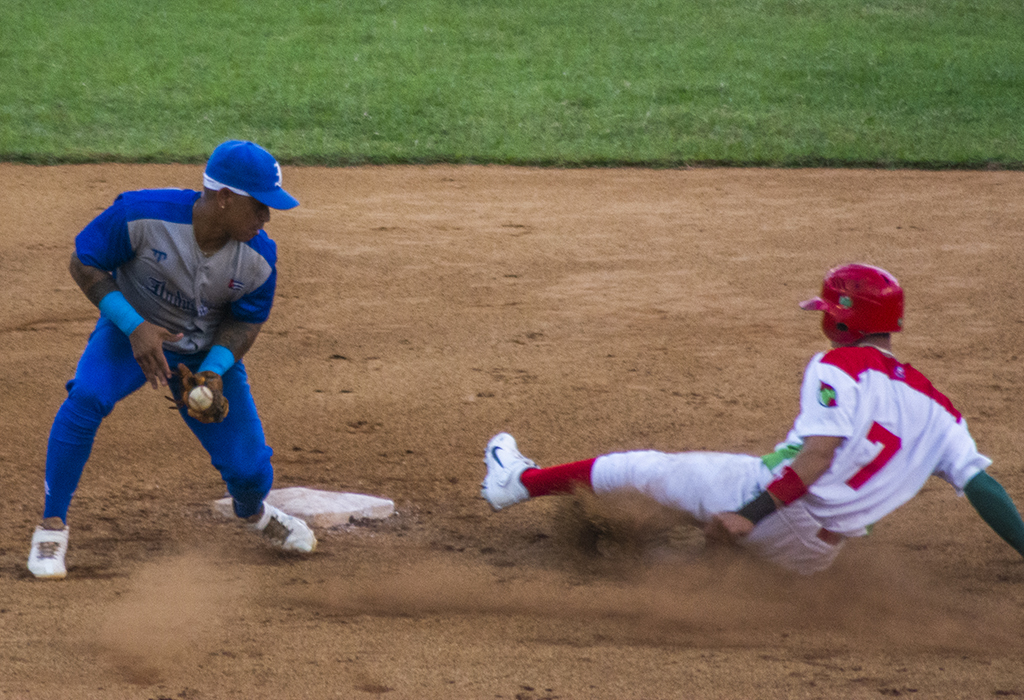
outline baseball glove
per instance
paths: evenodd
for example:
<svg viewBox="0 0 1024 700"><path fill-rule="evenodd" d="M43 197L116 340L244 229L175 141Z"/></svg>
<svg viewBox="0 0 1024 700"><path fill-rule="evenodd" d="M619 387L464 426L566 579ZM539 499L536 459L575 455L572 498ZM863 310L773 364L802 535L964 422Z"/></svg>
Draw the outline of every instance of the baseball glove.
<svg viewBox="0 0 1024 700"><path fill-rule="evenodd" d="M223 395L223 384L221 376L211 371L205 371L194 374L183 364L178 364L178 371L182 385L181 398L176 402L179 408L187 408L189 416L203 423L213 423L222 421L228 415L229 402ZM204 409L200 410L189 404L187 400L190 393L196 386L205 386L211 390L213 397L209 406Z"/></svg>

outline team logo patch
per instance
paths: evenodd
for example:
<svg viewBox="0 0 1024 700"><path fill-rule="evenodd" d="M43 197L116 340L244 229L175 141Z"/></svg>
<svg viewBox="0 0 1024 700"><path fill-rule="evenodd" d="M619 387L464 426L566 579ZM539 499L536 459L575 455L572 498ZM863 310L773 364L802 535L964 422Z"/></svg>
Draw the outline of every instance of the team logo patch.
<svg viewBox="0 0 1024 700"><path fill-rule="evenodd" d="M228 288L234 290L240 290L244 288L244 283L234 279L231 279L228 283Z"/></svg>
<svg viewBox="0 0 1024 700"><path fill-rule="evenodd" d="M825 382L821 382L818 391L818 402L824 407L829 408L838 406L836 389Z"/></svg>

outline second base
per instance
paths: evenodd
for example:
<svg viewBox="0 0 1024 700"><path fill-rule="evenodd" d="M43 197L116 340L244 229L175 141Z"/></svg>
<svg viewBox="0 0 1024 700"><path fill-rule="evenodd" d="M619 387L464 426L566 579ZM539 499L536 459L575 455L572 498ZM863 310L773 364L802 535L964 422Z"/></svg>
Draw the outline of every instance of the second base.
<svg viewBox="0 0 1024 700"><path fill-rule="evenodd" d="M363 494L324 491L300 487L292 487L271 490L265 500L286 513L304 520L313 528L328 528L347 524L354 519L385 519L394 513L394 504L391 500ZM228 497L214 501L214 511L225 517L234 518L232 499Z"/></svg>

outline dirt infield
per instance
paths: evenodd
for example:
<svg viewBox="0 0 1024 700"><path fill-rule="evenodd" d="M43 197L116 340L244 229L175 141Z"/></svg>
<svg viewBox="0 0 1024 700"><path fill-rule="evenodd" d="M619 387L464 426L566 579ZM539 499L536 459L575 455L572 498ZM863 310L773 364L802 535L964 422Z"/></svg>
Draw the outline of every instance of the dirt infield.
<svg viewBox="0 0 1024 700"><path fill-rule="evenodd" d="M512 431L526 454L546 465L632 448L768 452L784 436L797 410L799 378L810 354L826 347L814 316L796 308L835 263L858 259L890 268L908 290L906 331L895 339L896 354L925 372L965 415L981 450L995 460L991 472L1024 505L1022 412L1024 315L1024 174L1008 172L906 172L811 170L558 170L444 166L285 170L285 184L304 206L275 214L267 229L280 248L276 307L246 362L275 456L276 484L365 493L394 499L399 513L389 520L320 532L319 552L307 559L278 555L211 510L224 485L161 393L145 388L122 403L104 424L72 508L68 580L39 583L24 569L31 532L41 512L48 429L97 315L66 272L75 233L123 190L157 186L198 187L201 167L0 165L0 295L0 495L0 698L389 698L617 699L636 698L974 698L1024 696L1024 561L981 522L967 502L939 480L844 553L834 570L810 579L793 578L732 554L708 553L696 534L632 503L601 510L585 499L541 499L495 514L478 495L484 444L496 431ZM651 542L637 535L637 521L662 522L664 534Z"/></svg>

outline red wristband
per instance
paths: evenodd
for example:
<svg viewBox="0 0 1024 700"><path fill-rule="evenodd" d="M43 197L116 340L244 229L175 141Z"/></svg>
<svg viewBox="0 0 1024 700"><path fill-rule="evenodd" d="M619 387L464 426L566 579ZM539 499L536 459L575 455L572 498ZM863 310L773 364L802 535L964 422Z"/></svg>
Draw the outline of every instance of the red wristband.
<svg viewBox="0 0 1024 700"><path fill-rule="evenodd" d="M767 485L766 490L775 496L786 505L788 505L807 493L807 487L799 476L791 467L787 466L778 478Z"/></svg>

